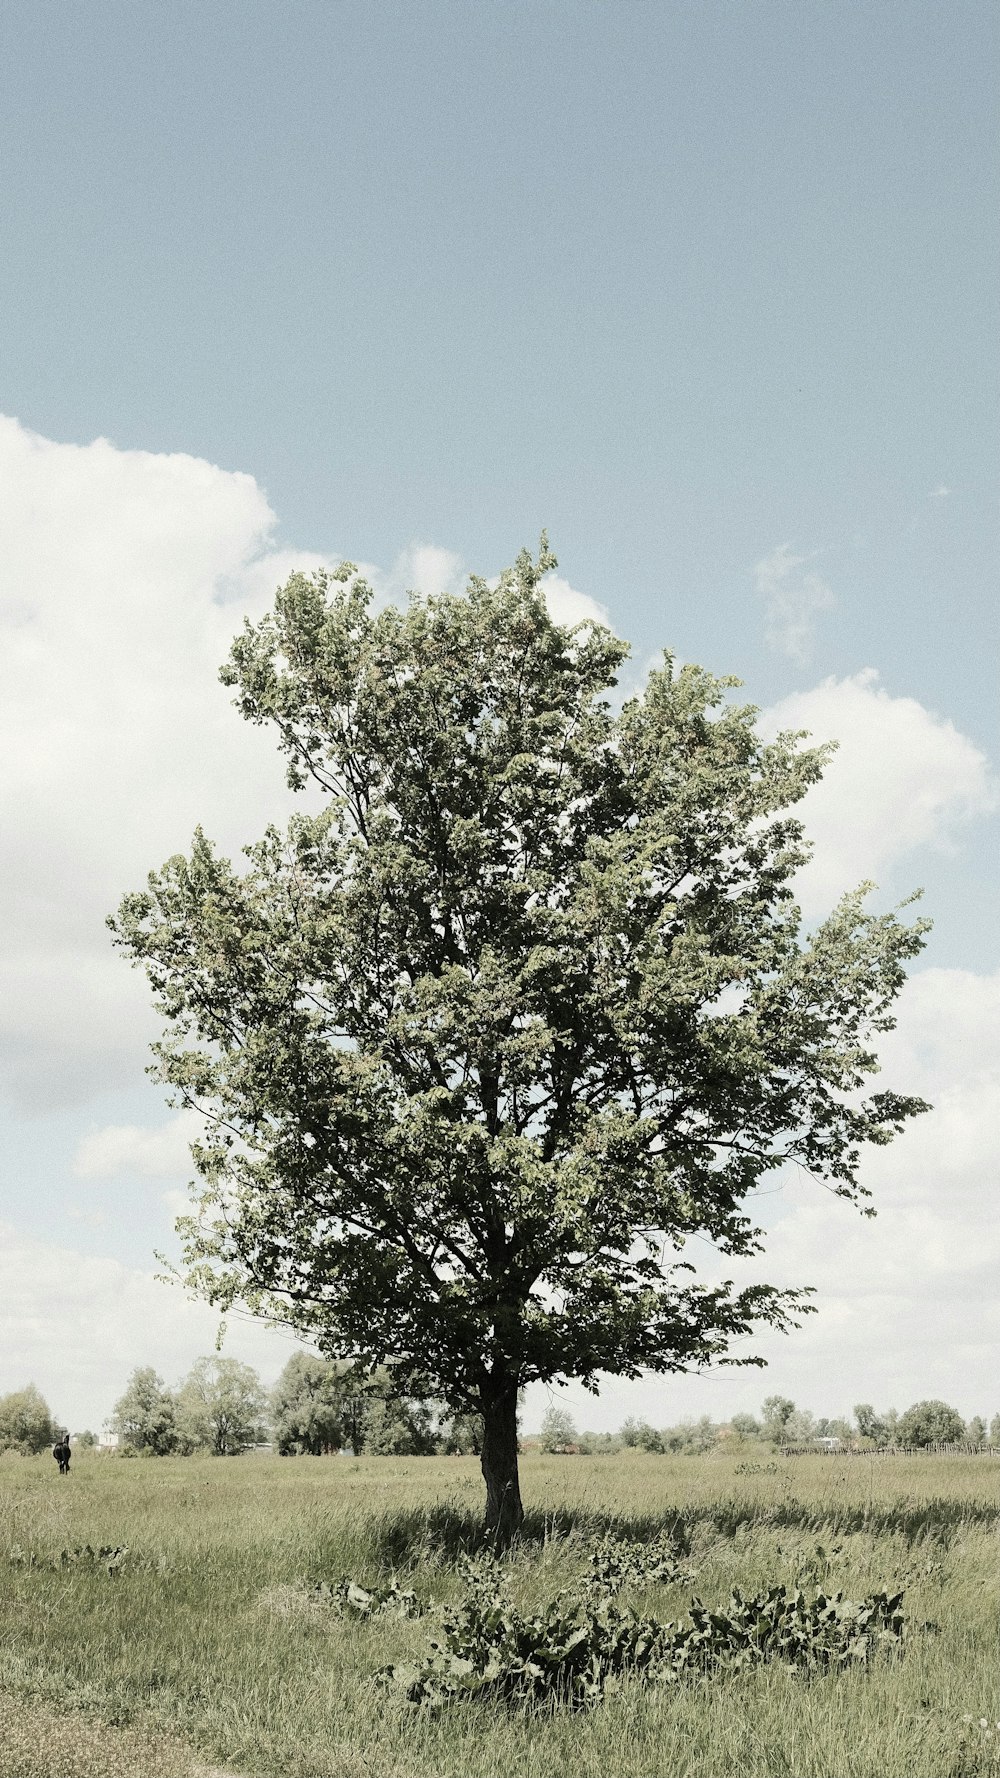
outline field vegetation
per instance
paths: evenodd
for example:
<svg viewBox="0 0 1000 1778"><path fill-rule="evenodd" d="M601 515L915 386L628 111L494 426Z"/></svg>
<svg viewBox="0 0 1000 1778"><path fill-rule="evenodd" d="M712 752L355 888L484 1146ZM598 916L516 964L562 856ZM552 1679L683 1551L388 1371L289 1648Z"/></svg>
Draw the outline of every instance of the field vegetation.
<svg viewBox="0 0 1000 1778"><path fill-rule="evenodd" d="M782 1773L824 1778L1000 1772L1000 1470L991 1456L785 1456L765 1446L679 1457L631 1448L608 1458L527 1453L523 1463L529 1509L523 1534L504 1561L511 1597L521 1615L541 1612L563 1588L577 1594L597 1538L650 1544L649 1562L628 1560L620 1599L648 1617L684 1621L692 1598L724 1610L734 1586L746 1596L777 1586L856 1599L905 1587L903 1648L840 1668L793 1668L780 1661L649 1683L625 1672L593 1706L572 1710L550 1699L521 1704L493 1696L416 1709L377 1670L419 1665L444 1610L464 1597L463 1560L482 1548L480 1478L475 1458L169 1458L142 1462L78 1453L70 1478L59 1478L49 1457L0 1458L0 1778L148 1773L158 1778L235 1773L304 1778L483 1778L488 1774L773 1778ZM350 1578L366 1590L411 1595L429 1611L345 1609L343 1581Z"/></svg>

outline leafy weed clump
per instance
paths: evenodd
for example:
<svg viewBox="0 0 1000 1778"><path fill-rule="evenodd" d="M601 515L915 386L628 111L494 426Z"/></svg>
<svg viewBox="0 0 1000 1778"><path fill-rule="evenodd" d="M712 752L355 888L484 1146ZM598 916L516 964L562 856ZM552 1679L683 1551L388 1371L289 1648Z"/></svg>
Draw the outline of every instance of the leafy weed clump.
<svg viewBox="0 0 1000 1778"><path fill-rule="evenodd" d="M620 1577L593 1574L576 1595L564 1589L540 1612L526 1616L512 1601L509 1576L494 1560L464 1563L465 1597L441 1613L442 1631L417 1667L390 1666L382 1676L402 1688L408 1703L436 1707L463 1698L494 1696L516 1705L547 1703L579 1708L598 1703L609 1686L630 1675L661 1685L708 1678L714 1672L779 1661L794 1669L826 1669L869 1662L877 1653L900 1649L903 1628L902 1594L877 1593L858 1603L820 1593L808 1600L800 1590L776 1586L746 1599L734 1589L727 1611L712 1612L695 1598L684 1621L665 1621L638 1614L619 1601Z"/></svg>
<svg viewBox="0 0 1000 1778"><path fill-rule="evenodd" d="M606 1535L592 1543L589 1553L588 1585L599 1592L611 1595L626 1587L641 1587L655 1584L688 1583L694 1578L695 1569L678 1555L673 1539L666 1533L662 1533L647 1544Z"/></svg>
<svg viewBox="0 0 1000 1778"><path fill-rule="evenodd" d="M93 1547L90 1543L65 1549L55 1556L15 1547L10 1551L8 1560L11 1567L53 1572L72 1570L97 1572L102 1570L113 1576L127 1567L163 1566L154 1559L144 1558L125 1545Z"/></svg>
<svg viewBox="0 0 1000 1778"><path fill-rule="evenodd" d="M393 1615L405 1619L414 1619L424 1615L428 1607L411 1589L403 1589L394 1576L385 1588L366 1588L351 1578L345 1577L335 1582L318 1582L312 1590L312 1598L331 1607L338 1615L364 1620L380 1615Z"/></svg>

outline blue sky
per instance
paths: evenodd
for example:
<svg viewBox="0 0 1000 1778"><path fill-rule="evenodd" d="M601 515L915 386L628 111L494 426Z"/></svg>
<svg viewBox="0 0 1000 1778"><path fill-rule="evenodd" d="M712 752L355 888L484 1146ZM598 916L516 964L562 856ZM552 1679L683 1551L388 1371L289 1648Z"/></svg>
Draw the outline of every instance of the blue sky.
<svg viewBox="0 0 1000 1778"><path fill-rule="evenodd" d="M6 633L4 1158L0 1218L19 1294L0 1363L0 1390L30 1367L71 1418L103 1415L132 1361L175 1368L204 1347L206 1320L145 1280L185 1175L161 1104L143 1078L141 997L107 953L100 915L203 818L233 849L283 806L280 768L230 714L213 672L244 609L260 610L290 565L346 555L371 564L385 594L496 570L546 524L559 556L566 610L595 601L634 644L636 671L663 645L742 678L769 716L841 736L840 775L816 807L815 907L846 880L873 873L885 899L923 883L935 928L905 1044L959 1119L944 1147L969 1167L943 1224L934 1179L915 1208L903 1160L884 1188L909 1237L912 1304L948 1255L951 1298L973 1287L960 1265L992 1225L994 1163L978 1089L959 1117L965 1057L995 1070L997 694L998 14L989 3L783 4L396 3L68 5L12 0L0 30L0 625ZM778 1347L766 1382L830 1409L834 1359L874 1317L901 1360L863 1388L975 1396L995 1368L995 1336L905 1309L890 1273L862 1255L864 1298L837 1297L825 1328ZM728 1378L641 1396L652 1418L754 1400L765 1385ZM784 1217L787 1266L819 1267L835 1235L795 1202ZM45 1333L53 1292L70 1318ZM610 1394L609 1421L641 1397ZM266 1370L270 1348L244 1335Z"/></svg>

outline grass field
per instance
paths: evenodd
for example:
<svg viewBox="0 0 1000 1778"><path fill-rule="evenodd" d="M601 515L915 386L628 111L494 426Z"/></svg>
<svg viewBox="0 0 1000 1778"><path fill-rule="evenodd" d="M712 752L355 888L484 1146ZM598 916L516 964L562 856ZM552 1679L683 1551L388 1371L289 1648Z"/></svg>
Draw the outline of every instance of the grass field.
<svg viewBox="0 0 1000 1778"><path fill-rule="evenodd" d="M345 1621L309 1595L312 1583L348 1575L369 1582L397 1571L408 1586L443 1601L460 1589L453 1558L477 1539L482 1487L474 1459L175 1459L125 1462L105 1457L75 1458L71 1477L60 1481L51 1459L0 1458L0 1778L196 1777L212 1773L301 1778L482 1778L492 1774L712 1778L872 1778L1000 1772L1000 1461L978 1457L878 1458L664 1457L625 1453L600 1459L527 1456L522 1466L529 1534L512 1559L518 1599L540 1604L581 1571L587 1538L608 1526L637 1537L672 1526L697 1570L694 1583L651 1588L641 1602L659 1615L679 1617L694 1591L709 1605L772 1582L841 1588L849 1597L906 1584L907 1631L903 1658L835 1675L801 1676L775 1666L670 1690L630 1682L590 1711L569 1714L460 1703L436 1715L414 1710L372 1684L375 1668L416 1655L434 1626L426 1620ZM129 1547L119 1571L60 1556L85 1544Z"/></svg>

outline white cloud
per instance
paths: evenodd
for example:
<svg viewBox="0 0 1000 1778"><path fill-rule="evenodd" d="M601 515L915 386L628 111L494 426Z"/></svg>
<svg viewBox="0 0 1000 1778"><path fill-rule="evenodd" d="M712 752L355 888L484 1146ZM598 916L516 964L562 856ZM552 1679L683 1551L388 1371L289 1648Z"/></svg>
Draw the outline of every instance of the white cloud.
<svg viewBox="0 0 1000 1778"><path fill-rule="evenodd" d="M433 545L413 544L398 557L389 575L380 578L388 595L397 599L402 592L415 591L429 598L460 591L466 577L460 556L453 551Z"/></svg>
<svg viewBox="0 0 1000 1778"><path fill-rule="evenodd" d="M873 668L843 680L828 679L812 690L792 695L762 713L761 730L770 736L783 729L806 729L814 741L837 740L839 746L822 779L798 806L816 851L798 882L803 905L809 915L826 911L843 891L869 878L882 883L899 861L921 847L948 848L964 824L996 807L996 792L984 754L950 722L908 697L894 697L882 686Z"/></svg>
<svg viewBox="0 0 1000 1778"><path fill-rule="evenodd" d="M607 609L589 595L578 591L564 578L553 572L544 576L541 585L551 619L558 624L569 627L587 622L613 628Z"/></svg>
<svg viewBox="0 0 1000 1778"><path fill-rule="evenodd" d="M219 1327L218 1313L186 1296L179 1287L159 1281L154 1274L108 1258L85 1255L69 1249L17 1238L13 1231L0 1227L0 1395L34 1380L53 1410L73 1430L100 1428L135 1365L152 1364L171 1384L179 1380L198 1356L213 1352ZM255 1366L270 1386L297 1344L287 1332L239 1317L229 1317L223 1351Z"/></svg>
<svg viewBox="0 0 1000 1778"><path fill-rule="evenodd" d="M77 1178L102 1179L128 1175L146 1178L172 1178L193 1173L189 1144L199 1135L203 1122L196 1112L182 1112L160 1126L110 1125L88 1132L79 1139L73 1163L73 1171Z"/></svg>
<svg viewBox="0 0 1000 1778"><path fill-rule="evenodd" d="M937 499L941 499L949 497L952 491L947 485L940 484L929 492L928 498Z"/></svg>
<svg viewBox="0 0 1000 1778"><path fill-rule="evenodd" d="M262 612L292 565L315 566L318 557L270 550L274 517L255 481L188 456L118 450L104 439L83 447L51 443L0 417L0 675L0 821L4 850L0 912L0 1087L20 1105L49 1106L103 1087L139 1082L150 1021L143 983L111 951L104 921L125 890L141 884L148 869L187 845L198 820L232 851L287 805L281 761L271 738L241 721L216 675L244 610Z"/></svg>
<svg viewBox="0 0 1000 1778"><path fill-rule="evenodd" d="M815 571L799 572L813 557L792 555L790 544L780 544L754 566L754 588L764 602L766 631L770 644L797 662L804 663L810 658L815 621L820 613L835 606L836 600L828 583Z"/></svg>

